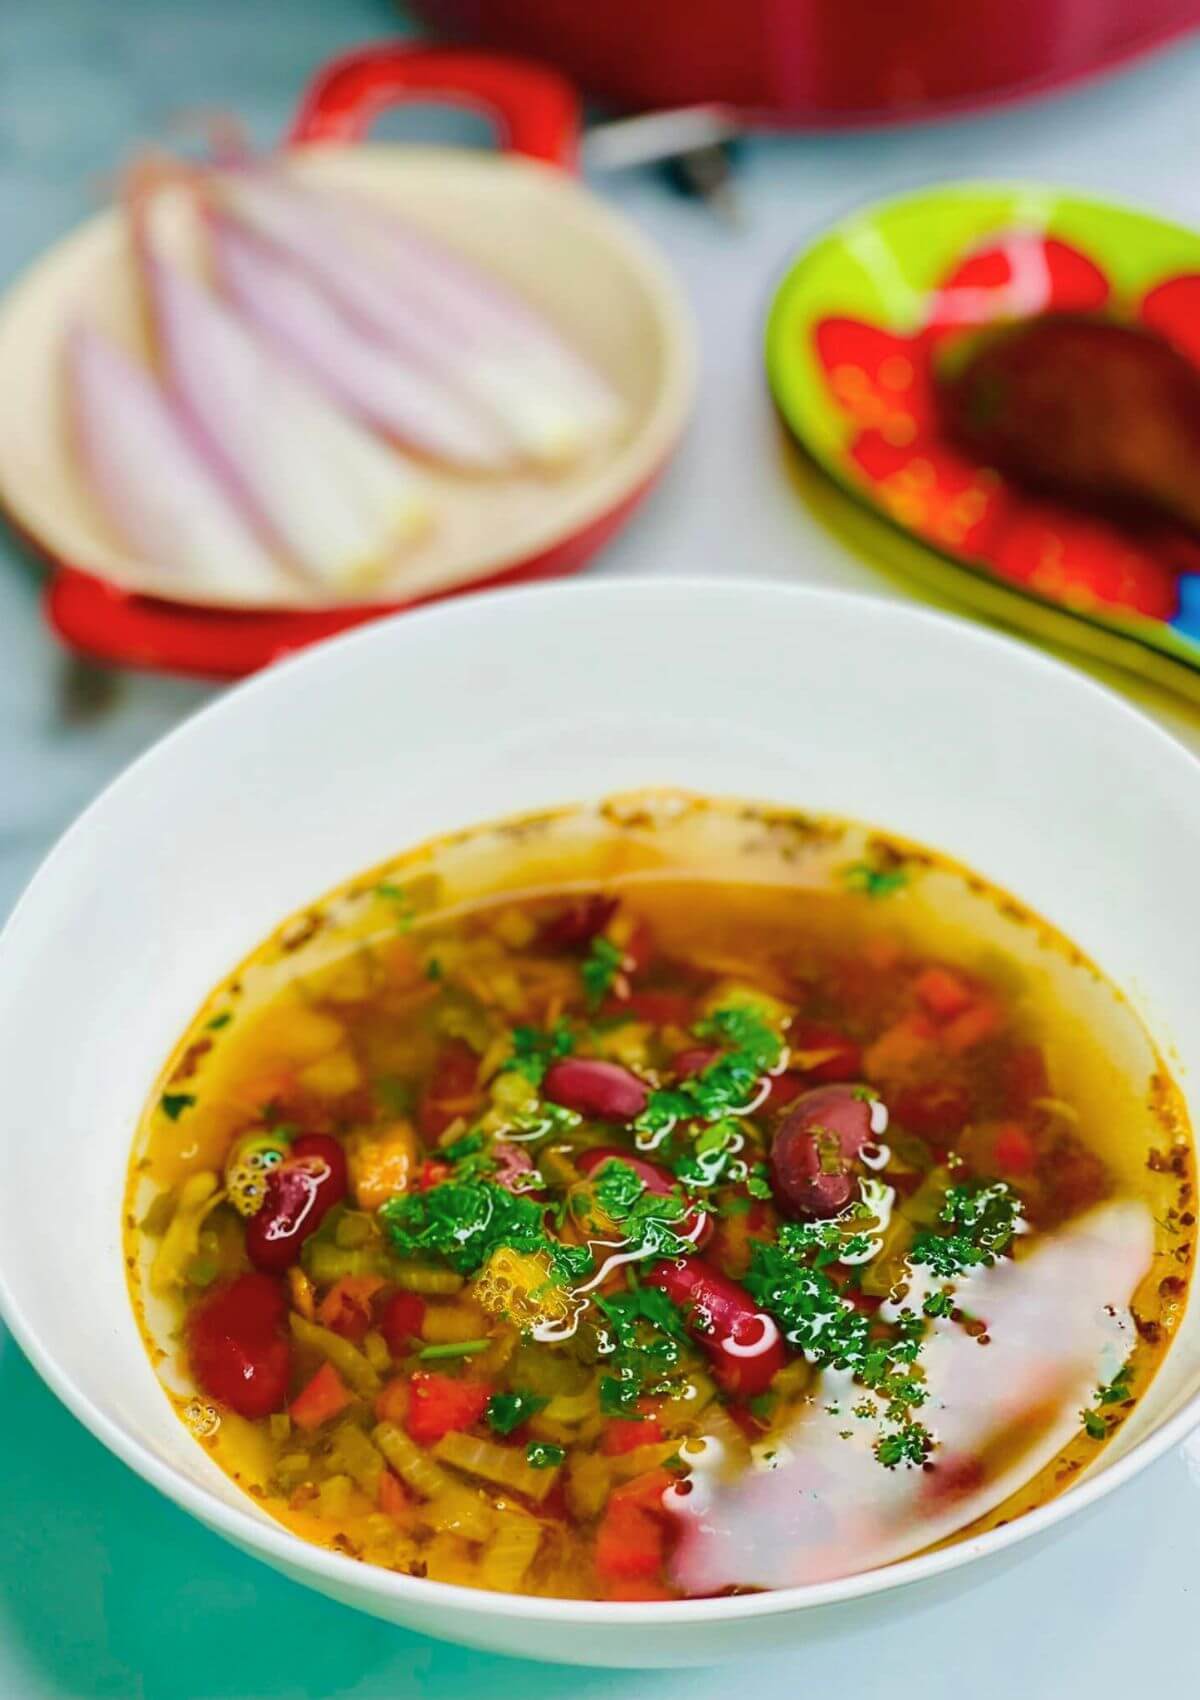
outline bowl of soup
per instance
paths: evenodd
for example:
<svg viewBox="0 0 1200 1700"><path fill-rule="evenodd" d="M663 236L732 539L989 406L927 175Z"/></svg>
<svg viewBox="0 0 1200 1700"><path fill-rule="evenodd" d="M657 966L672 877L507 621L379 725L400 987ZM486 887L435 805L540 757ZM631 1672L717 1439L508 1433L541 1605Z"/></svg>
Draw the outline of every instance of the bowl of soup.
<svg viewBox="0 0 1200 1700"><path fill-rule="evenodd" d="M0 1220L0 1292L7 1322L56 1393L120 1457L210 1527L302 1582L392 1621L495 1650L602 1664L699 1663L798 1642L952 1594L1133 1476L1200 1416L1200 1327L1189 1304L1194 1244L1192 871L1200 841L1200 776L1191 757L1118 699L1036 653L962 623L865 599L751 583L645 581L483 597L343 638L230 693L133 766L68 833L35 878L0 940L0 1048L9 1096ZM26 1201L73 1174L72 1236L49 1240Z"/></svg>

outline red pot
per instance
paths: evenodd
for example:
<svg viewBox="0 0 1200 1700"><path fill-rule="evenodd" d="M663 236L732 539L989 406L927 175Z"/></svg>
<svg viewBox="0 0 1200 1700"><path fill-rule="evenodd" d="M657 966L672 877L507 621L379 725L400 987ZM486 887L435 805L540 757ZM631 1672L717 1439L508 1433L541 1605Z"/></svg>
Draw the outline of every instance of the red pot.
<svg viewBox="0 0 1200 1700"><path fill-rule="evenodd" d="M898 120L1023 95L1091 74L1200 25L1200 0L839 0L417 0L417 10L440 29L508 49L536 54L558 65L596 96L633 108L713 102L728 104L760 117L807 127Z"/></svg>

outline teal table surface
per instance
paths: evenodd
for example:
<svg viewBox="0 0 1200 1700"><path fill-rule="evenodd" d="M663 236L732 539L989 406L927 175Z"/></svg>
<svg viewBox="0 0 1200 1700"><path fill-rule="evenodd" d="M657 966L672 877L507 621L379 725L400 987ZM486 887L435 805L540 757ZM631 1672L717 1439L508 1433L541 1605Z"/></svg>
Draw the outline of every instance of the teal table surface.
<svg viewBox="0 0 1200 1700"><path fill-rule="evenodd" d="M763 1700L832 1694L854 1700L1070 1699L1194 1693L1195 1678L1179 1620L1200 1605L1200 1453L1167 1456L1133 1485L946 1609L915 1608L903 1622L720 1672L618 1673L526 1664L459 1650L371 1621L285 1581L202 1529L115 1461L53 1400L0 1327L0 1700L459 1700L485 1692L492 1700L704 1700L750 1689ZM705 363L696 424L653 501L596 567L603 573L753 572L893 596L914 596L796 497L764 391L759 353L761 314L788 255L824 223L867 199L949 175L1039 176L1139 201L1200 224L1200 46L1191 43L1106 82L1042 104L934 127L839 138L771 138L749 146L737 184L743 219L736 230L670 194L653 173L634 173L595 184L664 248L689 294L701 331ZM306 76L332 52L403 29L386 0L0 0L0 284L102 201L117 165L140 143L172 140L199 110L236 109L261 144L279 137ZM40 573L9 537L0 534L0 914L6 911L53 838L117 771L211 693L203 684L101 673L68 661L40 620ZM1200 749L1200 715L1140 685L1132 694L1192 746ZM472 123L425 113L388 121L388 133L478 140ZM46 1212L46 1232L69 1232L69 1199L30 1201Z"/></svg>

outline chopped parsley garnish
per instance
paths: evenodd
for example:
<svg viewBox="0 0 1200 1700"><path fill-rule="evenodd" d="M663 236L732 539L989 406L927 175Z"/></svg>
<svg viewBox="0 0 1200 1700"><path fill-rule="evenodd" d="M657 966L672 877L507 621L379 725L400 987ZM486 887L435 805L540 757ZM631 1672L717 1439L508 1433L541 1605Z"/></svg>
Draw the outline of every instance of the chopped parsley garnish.
<svg viewBox="0 0 1200 1700"><path fill-rule="evenodd" d="M513 1052L502 1068L520 1074L534 1086L540 1086L546 1072L553 1061L571 1054L574 1047L575 1038L568 1024L560 1019L548 1033L533 1027L520 1025L513 1028L511 1036Z"/></svg>
<svg viewBox="0 0 1200 1700"><path fill-rule="evenodd" d="M1085 1409L1081 1414L1084 1427L1089 1437L1095 1440L1103 1440L1107 1438L1109 1432L1108 1425L1100 1414L1090 1409Z"/></svg>
<svg viewBox="0 0 1200 1700"><path fill-rule="evenodd" d="M1122 1404L1133 1398L1131 1386L1132 1366L1127 1362L1110 1382L1101 1385L1096 1389L1095 1402L1098 1407ZM1120 1419L1117 1415L1110 1420L1105 1417L1101 1409L1085 1409L1080 1414L1086 1433L1094 1440L1105 1440Z"/></svg>
<svg viewBox="0 0 1200 1700"><path fill-rule="evenodd" d="M694 1249L691 1240L676 1230L691 1208L682 1196L673 1192L665 1194L650 1192L643 1180L630 1165L614 1157L606 1161L596 1173L592 1188L592 1199L601 1212L628 1237L627 1250L644 1256L676 1257L688 1254Z"/></svg>
<svg viewBox="0 0 1200 1700"><path fill-rule="evenodd" d="M954 1299L949 1289L942 1289L926 1296L922 1304L922 1311L925 1316L932 1318L949 1316L954 1308Z"/></svg>
<svg viewBox="0 0 1200 1700"><path fill-rule="evenodd" d="M689 1340L682 1311L658 1288L633 1287L626 1291L595 1300L612 1332L602 1343L607 1355L609 1372L600 1379L599 1398L601 1411L608 1416L637 1417L636 1402L645 1393L662 1393L669 1389Z"/></svg>
<svg viewBox="0 0 1200 1700"><path fill-rule="evenodd" d="M160 1107L167 1117L173 1121L177 1121L183 1112L193 1106L196 1102L195 1094L187 1092L167 1092L162 1094L160 1101Z"/></svg>
<svg viewBox="0 0 1200 1700"><path fill-rule="evenodd" d="M587 956L580 968L580 974L584 987L589 1009L596 1010L604 1000L621 971L624 958L623 950L603 934L598 934L592 938Z"/></svg>
<svg viewBox="0 0 1200 1700"><path fill-rule="evenodd" d="M530 1466L536 1469L554 1468L562 1464L566 1456L564 1448L549 1442L530 1441L525 1450L525 1457Z"/></svg>
<svg viewBox="0 0 1200 1700"><path fill-rule="evenodd" d="M1127 1363L1110 1382L1100 1387L1097 1393L1097 1401L1102 1405L1124 1403L1133 1397L1130 1384L1132 1374L1132 1366Z"/></svg>
<svg viewBox="0 0 1200 1700"><path fill-rule="evenodd" d="M1008 1246L1017 1230L1022 1201L1004 1181L956 1185L949 1189L938 1217L939 1228L919 1234L909 1254L910 1264L928 1267L938 1277L951 1278L976 1267L991 1267Z"/></svg>
<svg viewBox="0 0 1200 1700"><path fill-rule="evenodd" d="M439 1150L438 1155L442 1161L457 1165L468 1158L481 1152L485 1145L484 1135L477 1130L462 1136Z"/></svg>
<svg viewBox="0 0 1200 1700"><path fill-rule="evenodd" d="M233 1019L232 1012L227 1010L217 1014L205 1023L206 1031L219 1031L228 1025Z"/></svg>
<svg viewBox="0 0 1200 1700"><path fill-rule="evenodd" d="M848 890L862 893L871 898L882 898L904 887L908 881L908 873L902 865L880 867L864 862L847 865L842 871L842 878Z"/></svg>
<svg viewBox="0 0 1200 1700"><path fill-rule="evenodd" d="M548 1404L548 1398L523 1390L492 1394L486 1409L487 1422L494 1432L506 1437Z"/></svg>
<svg viewBox="0 0 1200 1700"><path fill-rule="evenodd" d="M677 1159L673 1166L675 1174L684 1185L693 1189L708 1189L725 1182L745 1180L748 1173L745 1161L739 1155L745 1144L745 1139L736 1119L725 1117L702 1126L691 1148Z"/></svg>
<svg viewBox="0 0 1200 1700"><path fill-rule="evenodd" d="M757 1008L745 1004L719 1009L692 1029L698 1038L716 1041L728 1047L701 1072L673 1087L652 1091L648 1104L634 1125L639 1132L658 1133L684 1120L697 1119L712 1122L743 1112L753 1099L763 1075L778 1064L783 1050L782 1040Z"/></svg>
<svg viewBox="0 0 1200 1700"><path fill-rule="evenodd" d="M777 1244L752 1241L751 1264L743 1282L757 1303L774 1317L788 1342L819 1367L847 1370L874 1396L869 1413L888 1427L875 1446L876 1457L887 1467L924 1462L934 1440L912 1414L929 1396L916 1362L926 1328L924 1319L905 1310L896 1321L885 1325L858 1308L826 1271L850 1245L867 1237L854 1231L850 1222L788 1223L781 1228ZM857 1416L868 1413L866 1401L854 1409Z"/></svg>
<svg viewBox="0 0 1200 1700"><path fill-rule="evenodd" d="M885 1468L893 1469L903 1463L909 1466L919 1466L925 1463L932 1446L932 1437L927 1429L920 1423L908 1423L880 1437L874 1448L875 1457Z"/></svg>
<svg viewBox="0 0 1200 1700"><path fill-rule="evenodd" d="M554 1238L545 1228L545 1207L484 1178L452 1179L422 1192L400 1194L387 1201L378 1214L395 1250L402 1255L438 1260L463 1275L475 1274L499 1247L547 1255L556 1280L563 1282L578 1278L592 1267L591 1253L584 1247L567 1245Z"/></svg>

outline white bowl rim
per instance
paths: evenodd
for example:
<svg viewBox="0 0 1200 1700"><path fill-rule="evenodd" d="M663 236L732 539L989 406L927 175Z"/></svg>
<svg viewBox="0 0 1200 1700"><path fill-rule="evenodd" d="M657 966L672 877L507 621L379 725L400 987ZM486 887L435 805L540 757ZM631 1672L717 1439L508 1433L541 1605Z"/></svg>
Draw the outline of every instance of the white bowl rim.
<svg viewBox="0 0 1200 1700"><path fill-rule="evenodd" d="M307 1570L343 1595L409 1602L508 1620L584 1625L665 1627L779 1616L868 1598L950 1573L981 1557L996 1555L1093 1506L1186 1438L1200 1423L1200 1390L1115 1463L1004 1526L876 1569L828 1581L741 1595L654 1602L605 1602L498 1593L396 1573L311 1544L285 1529L225 1503L178 1474L98 1409L81 1386L42 1348L5 1280L0 1247L0 1316L41 1378L86 1429L136 1473L203 1523L289 1573ZM278 675L300 668L316 671L328 651L386 643L397 621L442 623L487 614L487 604L518 599L535 615L538 604L563 600L621 601L665 594L724 599L762 593L809 606L855 604L859 618L889 620L918 630L931 626L951 630L982 657L1000 651L1035 672L1070 678L1077 693L1134 728L1161 765L1175 766L1182 783L1197 784L1197 758L1159 725L1110 690L1025 643L948 614L871 595L750 577L643 577L495 591L390 616L279 661L225 692L152 745L111 781L63 833L32 876L0 933L0 974L6 933L56 875L57 863L130 777L172 759L197 724L240 713L242 702L270 692Z"/></svg>

